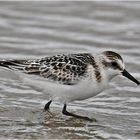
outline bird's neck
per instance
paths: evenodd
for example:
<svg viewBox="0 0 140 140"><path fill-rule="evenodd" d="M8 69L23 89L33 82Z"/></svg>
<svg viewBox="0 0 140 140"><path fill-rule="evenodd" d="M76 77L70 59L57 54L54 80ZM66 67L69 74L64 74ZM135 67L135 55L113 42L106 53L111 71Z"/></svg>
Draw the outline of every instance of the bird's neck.
<svg viewBox="0 0 140 140"><path fill-rule="evenodd" d="M116 76L118 75L115 73L113 73L115 72L110 69L106 67L105 62L106 61L103 55L98 55L96 58L97 62L100 67L102 76L103 78L106 82L109 82Z"/></svg>

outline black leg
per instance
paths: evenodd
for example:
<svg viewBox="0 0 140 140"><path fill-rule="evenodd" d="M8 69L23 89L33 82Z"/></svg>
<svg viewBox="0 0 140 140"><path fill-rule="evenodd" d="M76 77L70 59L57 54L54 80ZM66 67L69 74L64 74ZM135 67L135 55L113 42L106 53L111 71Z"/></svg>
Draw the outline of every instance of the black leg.
<svg viewBox="0 0 140 140"><path fill-rule="evenodd" d="M52 101L51 99L48 103L47 102L44 108L44 112L45 111L49 110L49 107Z"/></svg>
<svg viewBox="0 0 140 140"><path fill-rule="evenodd" d="M85 116L81 116L71 113L66 110L66 105L65 103L62 111L62 112L64 115L71 116L82 119L90 121L94 121L93 120Z"/></svg>

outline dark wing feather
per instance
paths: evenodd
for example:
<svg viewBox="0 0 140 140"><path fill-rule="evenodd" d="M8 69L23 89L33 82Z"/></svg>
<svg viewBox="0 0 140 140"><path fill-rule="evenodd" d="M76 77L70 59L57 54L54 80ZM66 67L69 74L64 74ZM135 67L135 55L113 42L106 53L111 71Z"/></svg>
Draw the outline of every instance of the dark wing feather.
<svg viewBox="0 0 140 140"><path fill-rule="evenodd" d="M63 84L73 84L77 83L77 82L82 75L83 77L85 73L87 68L87 64L79 60L73 56L69 55L56 55L58 56L47 57L40 59L37 60L33 63L32 63L24 68L25 72L28 73L32 73L39 72L40 75L48 79L49 79L53 80L58 81Z"/></svg>
<svg viewBox="0 0 140 140"><path fill-rule="evenodd" d="M9 68L10 69L19 70L23 70L23 68L27 66L34 61L32 60L12 60L8 59L10 60L1 60L0 62L0 66Z"/></svg>
<svg viewBox="0 0 140 140"><path fill-rule="evenodd" d="M78 80L79 82L79 78L85 76L87 68L87 64L90 63L91 57L91 55L89 54L71 54L69 55L59 55L50 57L46 57L41 59L31 60L13 60L3 61L3 64L1 60L0 63L0 65L3 66L10 68L15 69L23 70L25 73L32 74L40 75L41 76L48 79L49 80L53 80L58 81L63 84L68 84L68 85L77 83Z"/></svg>

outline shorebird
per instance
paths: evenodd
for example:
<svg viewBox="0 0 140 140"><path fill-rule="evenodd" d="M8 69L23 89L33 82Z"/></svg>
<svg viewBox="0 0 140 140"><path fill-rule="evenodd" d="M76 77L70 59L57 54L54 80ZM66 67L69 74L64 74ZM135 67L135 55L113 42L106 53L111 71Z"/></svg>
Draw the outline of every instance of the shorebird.
<svg viewBox="0 0 140 140"><path fill-rule="evenodd" d="M0 60L0 66L2 66L13 70L20 75L23 81L32 86L47 94L50 94L51 96L50 100L45 104L44 111L49 110L51 102L55 100L58 100L64 104L62 111L63 115L71 116L88 120L93 120L86 116L81 116L67 111L67 103L77 100L83 100L95 96L103 91L108 85L109 81L113 78L118 75L122 75L134 82L139 86L140 82L137 80L130 74L125 70L124 62L122 58L118 53L110 51L106 51L99 54L95 55L89 53L69 54L63 54L54 56L46 57L40 59L16 60Z"/></svg>

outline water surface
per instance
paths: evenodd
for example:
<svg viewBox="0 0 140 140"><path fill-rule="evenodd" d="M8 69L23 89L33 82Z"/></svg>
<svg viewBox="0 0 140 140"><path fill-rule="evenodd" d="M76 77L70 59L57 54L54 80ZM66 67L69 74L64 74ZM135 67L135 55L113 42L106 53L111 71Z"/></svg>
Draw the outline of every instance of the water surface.
<svg viewBox="0 0 140 140"><path fill-rule="evenodd" d="M53 2L0 2L0 59L17 58L38 58L60 53L69 53L88 52L99 53L106 50L111 50L116 51L122 55L126 63L126 67L136 78L140 80L140 2L61 2L57 1ZM87 115L92 118L96 118L99 122L93 123L69 117L66 117L61 114L63 104L56 102L51 105L51 113L53 114L43 112L43 107L48 100L48 96L22 83L14 73L0 68L0 139L24 139L49 139L57 138L64 139L68 138L75 139L140 139L140 88L133 83L124 78L120 77L115 78L108 89L96 97L83 101L71 103L68 109L78 114Z"/></svg>

